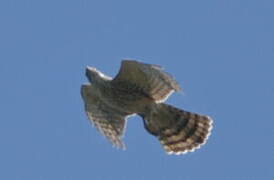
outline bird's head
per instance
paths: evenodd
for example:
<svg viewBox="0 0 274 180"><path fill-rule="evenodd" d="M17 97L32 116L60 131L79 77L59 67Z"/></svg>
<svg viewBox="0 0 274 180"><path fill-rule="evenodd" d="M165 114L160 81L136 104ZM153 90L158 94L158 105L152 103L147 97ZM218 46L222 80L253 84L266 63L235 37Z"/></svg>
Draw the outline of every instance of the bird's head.
<svg viewBox="0 0 274 180"><path fill-rule="evenodd" d="M90 82L91 83L100 83L101 81L110 79L111 78L107 76L102 73L98 70L96 68L87 66L86 71L86 76Z"/></svg>

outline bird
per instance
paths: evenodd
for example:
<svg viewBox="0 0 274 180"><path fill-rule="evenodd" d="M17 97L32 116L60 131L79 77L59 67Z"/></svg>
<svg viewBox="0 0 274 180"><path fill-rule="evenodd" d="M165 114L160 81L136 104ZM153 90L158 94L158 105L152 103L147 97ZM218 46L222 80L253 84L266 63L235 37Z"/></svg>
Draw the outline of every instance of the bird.
<svg viewBox="0 0 274 180"><path fill-rule="evenodd" d="M149 133L157 138L167 154L173 154L177 155L184 154L188 152L192 152L205 144L211 132L212 126L212 119L208 116L186 111L165 103L165 102L172 93L181 91L181 88L174 78L160 66L146 63L135 60L121 60L121 66L117 75L113 78L109 77L93 67L86 66L85 74L89 82L81 85L81 95L84 103L84 107L87 117L103 136L107 138L113 146L119 149L126 149L123 139L126 124L127 120L130 116L137 115L141 117L143 121L144 127Z"/></svg>

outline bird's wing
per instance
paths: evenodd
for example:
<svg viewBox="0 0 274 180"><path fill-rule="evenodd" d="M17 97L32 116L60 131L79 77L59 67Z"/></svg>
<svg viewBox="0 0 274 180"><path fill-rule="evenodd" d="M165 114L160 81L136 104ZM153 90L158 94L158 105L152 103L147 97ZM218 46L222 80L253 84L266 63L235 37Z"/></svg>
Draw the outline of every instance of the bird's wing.
<svg viewBox="0 0 274 180"><path fill-rule="evenodd" d="M91 85L82 85L81 88L81 94L85 104L85 110L87 115L89 119L96 128L112 143L115 147L125 149L125 146L121 138L122 138L124 130L126 123L126 115L115 110L109 106L105 103L101 101L97 94L92 92L92 90Z"/></svg>
<svg viewBox="0 0 274 180"><path fill-rule="evenodd" d="M175 91L179 91L180 89L179 85L177 83L172 77L172 76L165 72L163 70L160 66L156 65L147 64L136 61L130 60L123 60L121 64L121 67L117 76L113 79L112 83L116 83L118 84L121 82L127 82L127 83L142 89L142 91L151 97L157 102L162 102L166 100L170 94L171 94Z"/></svg>

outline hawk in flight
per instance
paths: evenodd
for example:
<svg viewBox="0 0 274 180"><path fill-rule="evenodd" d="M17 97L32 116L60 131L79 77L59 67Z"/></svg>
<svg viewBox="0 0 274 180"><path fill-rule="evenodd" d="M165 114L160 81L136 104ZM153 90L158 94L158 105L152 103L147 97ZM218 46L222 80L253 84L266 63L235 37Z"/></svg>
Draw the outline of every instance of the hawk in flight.
<svg viewBox="0 0 274 180"><path fill-rule="evenodd" d="M157 137L163 147L168 154L182 154L193 151L205 143L209 135L212 128L212 120L207 116L197 114L182 110L164 103L167 98L175 91L179 91L180 88L176 81L158 65L147 64L132 60L123 60L118 74L113 79L105 75L94 67L86 67L86 76L90 83L81 85L81 95L83 99L87 116L95 126L115 147L126 149L122 140L127 118L131 115L138 115L142 117L145 129L151 134Z"/></svg>

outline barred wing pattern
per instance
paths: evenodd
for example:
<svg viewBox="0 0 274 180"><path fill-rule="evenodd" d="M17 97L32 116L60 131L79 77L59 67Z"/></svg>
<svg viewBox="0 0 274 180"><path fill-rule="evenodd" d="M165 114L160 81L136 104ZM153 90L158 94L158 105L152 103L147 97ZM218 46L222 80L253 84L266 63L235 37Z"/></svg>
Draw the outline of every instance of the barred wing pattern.
<svg viewBox="0 0 274 180"><path fill-rule="evenodd" d="M96 93L92 93L91 90L91 85L82 85L81 90L81 94L83 99L85 103L85 110L87 115L89 119L92 123L99 131L102 134L116 147L118 148L125 149L125 146L121 138L123 134L126 123L126 115L118 112L100 100L100 98L96 96Z"/></svg>
<svg viewBox="0 0 274 180"><path fill-rule="evenodd" d="M177 83L168 73L164 72L162 68L160 66L156 65L147 64L136 61L128 60L123 60L121 66L120 70L118 74L112 81L113 84L121 82L127 82L130 84L136 85L137 87L141 88L144 93L151 97L157 102L162 102L166 100L174 91L179 91L180 89L179 85Z"/></svg>

